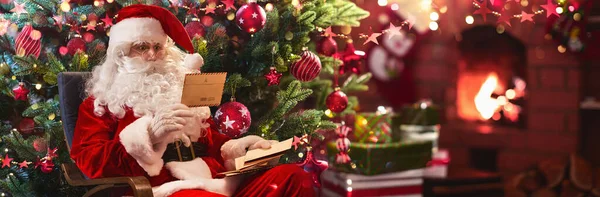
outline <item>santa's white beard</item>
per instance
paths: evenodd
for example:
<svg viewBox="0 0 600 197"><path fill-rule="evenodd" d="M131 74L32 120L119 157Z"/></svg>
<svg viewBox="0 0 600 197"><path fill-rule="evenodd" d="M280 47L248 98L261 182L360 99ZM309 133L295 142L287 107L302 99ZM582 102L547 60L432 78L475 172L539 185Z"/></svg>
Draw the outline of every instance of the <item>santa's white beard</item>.
<svg viewBox="0 0 600 197"><path fill-rule="evenodd" d="M125 112L124 107L132 108L134 113L137 117L154 114L159 108L180 102L182 84L185 72L174 63L162 60L150 62L151 61L145 61L140 58L129 58L125 57L122 65L118 68L119 72L115 76L112 85L101 95L94 95L100 100L100 104L108 107L109 111L119 118L123 117Z"/></svg>

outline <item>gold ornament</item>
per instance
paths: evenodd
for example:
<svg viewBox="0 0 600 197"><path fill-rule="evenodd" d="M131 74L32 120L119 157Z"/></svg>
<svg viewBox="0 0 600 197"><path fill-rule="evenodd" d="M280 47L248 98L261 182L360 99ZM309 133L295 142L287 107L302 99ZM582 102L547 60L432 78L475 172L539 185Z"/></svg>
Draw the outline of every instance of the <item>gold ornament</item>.
<svg viewBox="0 0 600 197"><path fill-rule="evenodd" d="M52 113L48 115L48 119L50 120L54 120L56 116L54 113Z"/></svg>
<svg viewBox="0 0 600 197"><path fill-rule="evenodd" d="M350 26L342 26L341 29L342 34L346 34L347 35L351 33L352 29L352 27Z"/></svg>
<svg viewBox="0 0 600 197"><path fill-rule="evenodd" d="M83 14L80 16L80 20L83 21L87 20L87 16L84 14Z"/></svg>
<svg viewBox="0 0 600 197"><path fill-rule="evenodd" d="M294 36L292 32L288 31L287 33L286 31L284 38L285 36L285 39L289 41L293 39Z"/></svg>
<svg viewBox="0 0 600 197"><path fill-rule="evenodd" d="M4 63L0 63L0 75L3 76L9 73L10 73L10 69L8 65L9 64L2 62Z"/></svg>

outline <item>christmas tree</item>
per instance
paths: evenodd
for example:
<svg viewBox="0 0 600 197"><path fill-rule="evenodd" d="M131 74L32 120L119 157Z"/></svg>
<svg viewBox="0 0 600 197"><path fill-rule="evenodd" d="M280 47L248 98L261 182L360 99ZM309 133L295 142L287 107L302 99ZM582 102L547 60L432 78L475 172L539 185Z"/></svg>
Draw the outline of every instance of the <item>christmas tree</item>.
<svg viewBox="0 0 600 197"><path fill-rule="evenodd" d="M337 46L332 38L331 26L358 26L360 20L370 14L347 0L286 0L251 2L228 0L135 0L0 0L0 122L0 146L2 165L0 169L0 196L80 196L83 188L68 187L58 167L63 163L72 162L65 144L57 95L57 73L68 71L89 71L103 60L115 15L122 7L139 3L157 5L168 9L181 20L194 44L195 51L204 57L205 64L201 72L228 72L222 104L234 99L247 107L251 114L252 124L247 133L277 140L298 136L320 137L313 132L318 129L331 129L337 126L328 118L347 113L353 113L354 106L358 105L357 97L346 97L345 93L366 90L370 75L338 72L339 68L345 61L337 52ZM296 158L289 157L290 162L300 161L303 154L296 154ZM324 40L328 45L314 46L317 40ZM319 51L320 57L310 51ZM338 80L344 80L337 89ZM298 148L299 152L307 150Z"/></svg>

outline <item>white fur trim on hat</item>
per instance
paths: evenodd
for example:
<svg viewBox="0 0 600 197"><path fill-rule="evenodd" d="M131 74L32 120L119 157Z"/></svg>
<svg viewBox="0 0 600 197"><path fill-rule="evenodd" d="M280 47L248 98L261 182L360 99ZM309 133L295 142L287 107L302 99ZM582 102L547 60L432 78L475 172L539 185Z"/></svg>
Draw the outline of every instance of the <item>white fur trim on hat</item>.
<svg viewBox="0 0 600 197"><path fill-rule="evenodd" d="M121 43L132 43L138 41L144 41L164 44L167 40L167 36L162 27L160 22L153 18L147 18L128 18L123 20L112 26L110 30L109 47L112 45L117 45Z"/></svg>
<svg viewBox="0 0 600 197"><path fill-rule="evenodd" d="M184 66L190 69L194 70L198 70L203 66L204 62L203 57L197 53L193 53L195 54L187 54L184 59Z"/></svg>

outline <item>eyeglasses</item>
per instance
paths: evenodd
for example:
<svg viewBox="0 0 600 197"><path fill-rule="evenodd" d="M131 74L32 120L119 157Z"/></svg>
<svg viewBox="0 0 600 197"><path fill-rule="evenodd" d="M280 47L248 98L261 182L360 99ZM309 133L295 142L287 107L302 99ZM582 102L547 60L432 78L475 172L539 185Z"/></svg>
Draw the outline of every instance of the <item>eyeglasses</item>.
<svg viewBox="0 0 600 197"><path fill-rule="evenodd" d="M142 57L146 59L147 58L153 58L162 57L165 53L164 45L159 43L141 42L137 42L132 45L131 50L132 55L137 55Z"/></svg>

